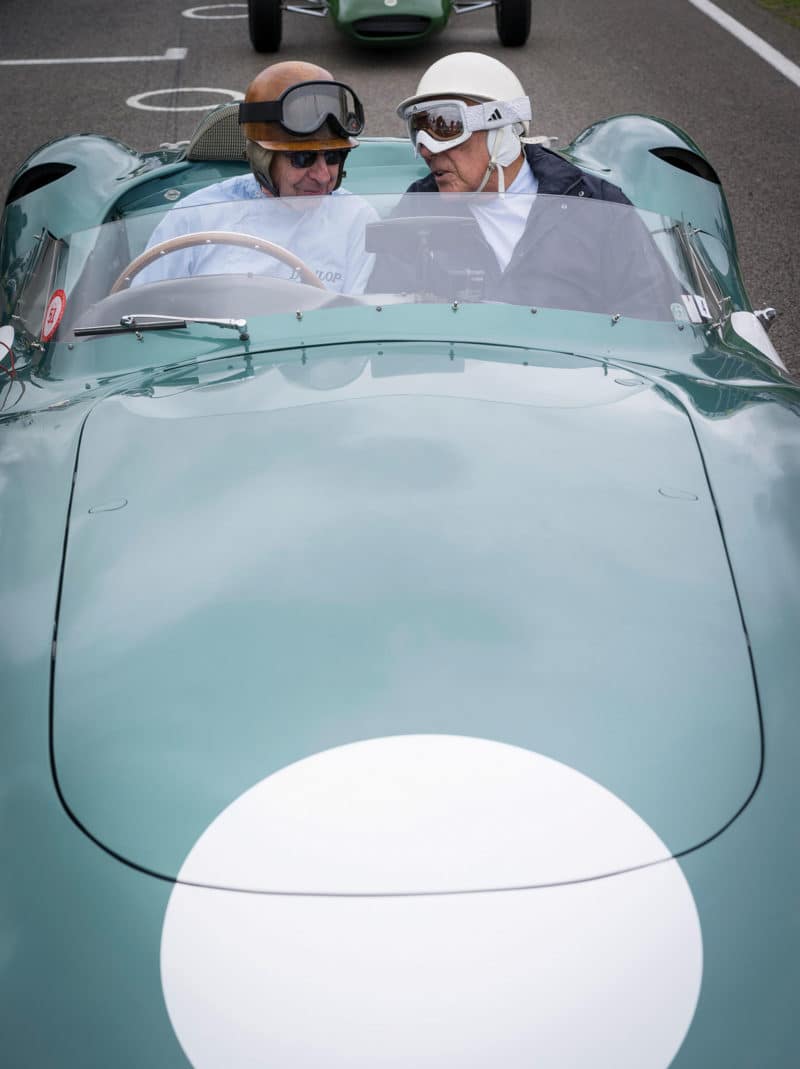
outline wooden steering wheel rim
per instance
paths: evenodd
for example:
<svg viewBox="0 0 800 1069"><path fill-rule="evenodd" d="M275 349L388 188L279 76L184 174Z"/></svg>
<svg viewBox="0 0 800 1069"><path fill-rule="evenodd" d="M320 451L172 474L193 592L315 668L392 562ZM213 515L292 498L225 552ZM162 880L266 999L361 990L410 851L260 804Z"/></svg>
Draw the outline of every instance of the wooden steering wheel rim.
<svg viewBox="0 0 800 1069"><path fill-rule="evenodd" d="M202 231L166 239L147 249L128 264L115 281L110 290L110 294L119 293L139 273L155 260L172 252L204 244L224 244L245 247L273 256L299 271L302 281L307 284L325 290L325 286L309 266L292 252L279 244L248 234L226 231Z"/></svg>

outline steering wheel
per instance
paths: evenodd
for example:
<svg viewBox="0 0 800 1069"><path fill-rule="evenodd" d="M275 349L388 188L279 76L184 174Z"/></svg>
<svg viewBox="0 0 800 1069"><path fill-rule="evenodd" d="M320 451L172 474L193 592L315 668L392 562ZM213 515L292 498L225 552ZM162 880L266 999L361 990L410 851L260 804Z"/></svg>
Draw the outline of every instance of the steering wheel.
<svg viewBox="0 0 800 1069"><path fill-rule="evenodd" d="M115 281L109 292L113 294L120 292L134 277L155 260L172 252L200 245L221 244L242 246L274 257L299 271L302 281L307 284L324 290L328 289L308 265L288 249L271 241L247 234L227 231L201 231L167 239L147 249L128 264Z"/></svg>

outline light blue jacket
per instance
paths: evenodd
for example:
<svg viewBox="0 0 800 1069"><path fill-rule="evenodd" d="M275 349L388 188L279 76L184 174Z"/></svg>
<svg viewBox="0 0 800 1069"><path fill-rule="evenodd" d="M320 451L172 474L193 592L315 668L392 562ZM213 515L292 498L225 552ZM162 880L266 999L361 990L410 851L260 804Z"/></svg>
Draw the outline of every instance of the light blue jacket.
<svg viewBox="0 0 800 1069"><path fill-rule="evenodd" d="M156 226L148 242L148 248L167 239L202 231L230 231L252 235L281 245L303 260L329 289L339 292L362 293L373 266L374 256L364 251L364 230L367 223L378 217L368 202L341 189L322 197L273 198L265 195L252 174L242 174L197 191L173 207ZM241 273L262 274L289 279L300 279L297 269L265 253L224 243L200 245L167 254L141 271L133 280L132 285L192 275Z"/></svg>

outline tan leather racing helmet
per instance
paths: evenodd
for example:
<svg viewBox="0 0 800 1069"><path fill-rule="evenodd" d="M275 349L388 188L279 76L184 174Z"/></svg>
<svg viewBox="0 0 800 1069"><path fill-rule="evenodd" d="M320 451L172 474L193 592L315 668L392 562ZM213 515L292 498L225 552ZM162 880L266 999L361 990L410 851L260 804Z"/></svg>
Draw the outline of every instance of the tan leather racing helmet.
<svg viewBox="0 0 800 1069"><path fill-rule="evenodd" d="M357 146L356 136L362 132L364 124L363 108L354 91L343 83L337 82L329 71L317 65L301 61L285 61L268 66L255 77L248 87L239 110L239 120L246 138L274 151L349 149Z"/></svg>
<svg viewBox="0 0 800 1069"><path fill-rule="evenodd" d="M315 64L302 61L282 61L266 67L249 84L239 110L239 122L247 139L246 150L253 173L262 186L274 195L278 194L268 174L274 151L299 151L350 150L359 144L354 138L363 131L364 113L360 100L350 87L335 80L329 71ZM340 184L344 172L341 166L336 187Z"/></svg>

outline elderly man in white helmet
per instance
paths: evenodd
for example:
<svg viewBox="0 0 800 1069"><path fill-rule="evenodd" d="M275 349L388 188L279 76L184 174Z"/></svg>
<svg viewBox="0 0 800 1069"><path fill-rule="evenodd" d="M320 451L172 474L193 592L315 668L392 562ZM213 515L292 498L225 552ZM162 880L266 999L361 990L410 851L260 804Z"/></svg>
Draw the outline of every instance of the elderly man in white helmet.
<svg viewBox="0 0 800 1069"><path fill-rule="evenodd" d="M442 57L422 75L415 94L403 100L396 111L407 124L410 141L431 172L411 185L393 216L399 218L460 216L460 228L447 240L441 227L435 249L430 246L417 263L402 262L401 243L391 247L399 232L386 227L373 246L380 254L368 287L372 290L418 290L427 286L441 295L526 303L531 299L555 307L605 308L610 287L627 298L618 308L650 310L655 299L667 318L673 280L647 266L654 260L649 235L634 213L623 208L594 211L588 200L631 204L619 187L588 174L558 154L527 139L532 114L530 101L516 75L500 61L480 53L464 52ZM607 271L601 257L610 225L626 228L625 261ZM409 195L436 193L450 195L431 212L424 209L423 198ZM583 198L573 212L563 212L564 198ZM474 197L475 193L498 194L494 197Z"/></svg>
<svg viewBox="0 0 800 1069"><path fill-rule="evenodd" d="M528 133L532 116L530 100L516 75L500 61L481 53L465 52L448 55L434 63L421 77L416 93L399 104L397 114L406 122L412 144L431 170L430 176L409 186L409 192L510 192L584 196L629 203L622 191L612 184L590 176L539 144L523 144L522 138Z"/></svg>

